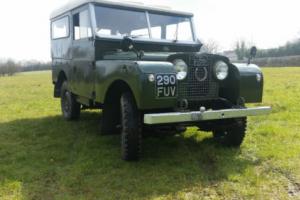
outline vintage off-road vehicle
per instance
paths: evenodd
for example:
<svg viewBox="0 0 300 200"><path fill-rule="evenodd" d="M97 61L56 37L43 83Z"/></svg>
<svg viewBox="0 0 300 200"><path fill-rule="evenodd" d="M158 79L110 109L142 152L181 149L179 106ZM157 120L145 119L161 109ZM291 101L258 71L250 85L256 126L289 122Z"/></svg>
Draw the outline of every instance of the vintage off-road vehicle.
<svg viewBox="0 0 300 200"><path fill-rule="evenodd" d="M167 132L177 133L184 132L187 126L195 126L204 131L211 131L215 139L221 144L231 147L240 147L246 133L247 116L263 115L270 113L271 107L246 108L245 104L262 102L263 92L263 74L258 66L251 64L232 64L228 58L218 55L199 53L202 45L196 36L193 21L193 14L160 7L147 6L139 4L99 0L79 0L71 3L53 12L51 16L51 31L54 96L61 99L61 107L64 118L68 120L75 120L79 118L81 109L90 108L103 109L101 134L109 134L121 132L121 141L122 159L127 160L138 160L141 150L142 133L155 132L163 134ZM255 55L254 47L251 56Z"/></svg>

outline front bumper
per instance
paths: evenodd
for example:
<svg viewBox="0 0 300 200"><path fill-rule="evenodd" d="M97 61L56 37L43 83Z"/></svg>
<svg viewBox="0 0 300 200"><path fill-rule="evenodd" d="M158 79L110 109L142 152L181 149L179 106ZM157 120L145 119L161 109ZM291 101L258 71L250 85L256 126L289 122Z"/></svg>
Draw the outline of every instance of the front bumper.
<svg viewBox="0 0 300 200"><path fill-rule="evenodd" d="M205 108L200 108L201 111L191 112L177 112L171 113L149 114L145 114L144 117L144 123L150 125L160 124L179 123L194 122L214 120L218 120L236 118L240 118L250 116L266 115L271 113L271 107L257 107L257 108L235 109L231 109L212 111L205 111Z"/></svg>

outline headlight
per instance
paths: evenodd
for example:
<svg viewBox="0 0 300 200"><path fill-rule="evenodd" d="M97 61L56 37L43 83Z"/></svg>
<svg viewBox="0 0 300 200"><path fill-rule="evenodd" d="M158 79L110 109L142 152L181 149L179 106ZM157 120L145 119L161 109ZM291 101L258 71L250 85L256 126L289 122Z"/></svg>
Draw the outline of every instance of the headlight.
<svg viewBox="0 0 300 200"><path fill-rule="evenodd" d="M174 63L174 67L177 73L177 79L179 80L183 80L187 77L187 73L188 67L186 63L182 60L180 59L176 59L175 61L174 59L173 65Z"/></svg>
<svg viewBox="0 0 300 200"><path fill-rule="evenodd" d="M219 61L215 63L214 68L214 72L217 79L221 81L226 79L227 78L229 73L229 69L228 65L224 62L223 61Z"/></svg>

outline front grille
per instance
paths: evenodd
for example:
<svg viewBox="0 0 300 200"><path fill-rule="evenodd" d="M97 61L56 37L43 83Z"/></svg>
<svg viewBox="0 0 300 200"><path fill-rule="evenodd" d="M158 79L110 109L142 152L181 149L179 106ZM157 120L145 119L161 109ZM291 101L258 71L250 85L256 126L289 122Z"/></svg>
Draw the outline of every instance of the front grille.
<svg viewBox="0 0 300 200"><path fill-rule="evenodd" d="M204 100L216 98L218 96L219 90L218 84L214 79L212 75L213 74L212 67L210 63L210 60L208 56L200 55L192 55L194 56L190 56L188 69L188 73L187 77L184 81L180 82L179 83L179 96L180 98L184 98L190 100Z"/></svg>

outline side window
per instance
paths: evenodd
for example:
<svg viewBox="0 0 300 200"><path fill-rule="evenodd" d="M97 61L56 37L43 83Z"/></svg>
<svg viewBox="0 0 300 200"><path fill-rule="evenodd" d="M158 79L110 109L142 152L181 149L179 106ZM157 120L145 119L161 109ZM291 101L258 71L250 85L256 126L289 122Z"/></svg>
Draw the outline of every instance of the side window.
<svg viewBox="0 0 300 200"><path fill-rule="evenodd" d="M92 33L90 19L88 10L87 10L80 12L74 15L73 16L73 24L74 36L74 40L85 39L83 38L88 38L92 37Z"/></svg>
<svg viewBox="0 0 300 200"><path fill-rule="evenodd" d="M62 18L53 22L52 23L52 39L56 39L68 37L69 35L69 18L67 17L63 17L65 18Z"/></svg>

